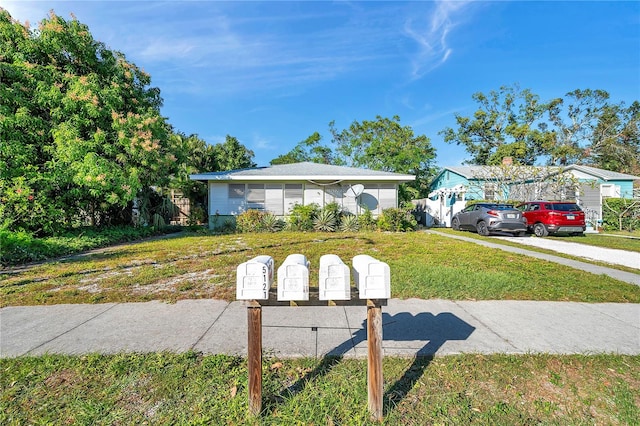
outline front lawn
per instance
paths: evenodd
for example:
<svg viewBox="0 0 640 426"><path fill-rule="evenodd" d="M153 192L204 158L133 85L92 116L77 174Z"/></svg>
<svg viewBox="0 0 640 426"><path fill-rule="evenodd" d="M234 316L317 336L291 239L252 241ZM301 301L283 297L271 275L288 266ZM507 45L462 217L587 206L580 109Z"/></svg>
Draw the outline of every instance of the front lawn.
<svg viewBox="0 0 640 426"><path fill-rule="evenodd" d="M613 236L601 234L586 234L583 236L556 236L546 237L549 238L556 239L560 241L572 242L590 245L598 247L624 250L637 252L640 253L640 236L628 237L624 235L617 236Z"/></svg>
<svg viewBox="0 0 640 426"><path fill-rule="evenodd" d="M263 411L261 419L248 415L247 376L246 360L239 357L190 353L183 354L134 354L69 356L55 355L0 360L0 423L4 425L42 424L80 424L103 425L124 424L281 425L304 424L329 425L373 425L367 410L367 361L334 358L316 359L263 359ZM562 424L631 425L640 423L640 357L617 355L479 355L470 354L434 358L385 358L383 362L384 390L384 424L393 425L458 424L497 425Z"/></svg>
<svg viewBox="0 0 640 426"><path fill-rule="evenodd" d="M11 271L5 269L0 276L0 293L2 306L75 303L129 302L155 300L172 301L193 298L215 298L230 300L235 299L235 278L237 265L255 256L264 254L272 256L279 267L288 254L303 253L311 262L310 285L317 286L319 257L328 253L338 254L347 264L356 254L368 254L388 263L391 269L392 297L407 298L466 300L494 300L498 299L597 302L640 302L640 287L621 282L607 276L598 276L557 264L499 250L488 249L475 244L423 232L399 233L374 232L350 234L281 232L273 234L237 234L220 236L192 234L166 240L148 241L117 246L99 252Z"/></svg>

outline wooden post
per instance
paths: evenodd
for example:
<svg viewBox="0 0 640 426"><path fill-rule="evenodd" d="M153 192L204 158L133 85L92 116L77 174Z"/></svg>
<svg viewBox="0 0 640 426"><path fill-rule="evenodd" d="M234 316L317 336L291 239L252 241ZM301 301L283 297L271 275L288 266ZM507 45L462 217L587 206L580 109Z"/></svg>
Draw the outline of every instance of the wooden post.
<svg viewBox="0 0 640 426"><path fill-rule="evenodd" d="M259 416L262 410L262 306L254 306L247 307L248 317L248 375L249 397L249 410L252 415Z"/></svg>
<svg viewBox="0 0 640 426"><path fill-rule="evenodd" d="M382 332L382 310L381 305L374 300L367 300L367 330L368 352L368 370L367 374L368 390L368 408L374 420L378 421L382 421L383 417L383 376L382 361L383 357L382 348L383 337Z"/></svg>

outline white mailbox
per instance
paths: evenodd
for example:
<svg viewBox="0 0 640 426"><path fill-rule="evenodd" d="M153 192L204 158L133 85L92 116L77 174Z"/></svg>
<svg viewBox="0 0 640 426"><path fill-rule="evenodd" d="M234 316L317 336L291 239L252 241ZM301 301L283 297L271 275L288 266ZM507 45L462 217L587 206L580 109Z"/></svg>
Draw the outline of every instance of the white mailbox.
<svg viewBox="0 0 640 426"><path fill-rule="evenodd" d="M282 265L278 269L277 274L278 276L277 293L279 301L294 301L298 300L303 301L309 300L309 263L305 256L301 254L292 254L287 257Z"/></svg>
<svg viewBox="0 0 640 426"><path fill-rule="evenodd" d="M273 282L274 272L274 262L272 256L262 255L254 258L237 266L237 280L236 299L241 300L268 300L269 296L269 290Z"/></svg>
<svg viewBox="0 0 640 426"><path fill-rule="evenodd" d="M319 282L319 300L350 300L350 268L342 262L339 256L331 254L327 254L320 257Z"/></svg>
<svg viewBox="0 0 640 426"><path fill-rule="evenodd" d="M360 299L390 299L390 269L388 265L368 255L357 255L352 260L354 275L354 279L358 287Z"/></svg>

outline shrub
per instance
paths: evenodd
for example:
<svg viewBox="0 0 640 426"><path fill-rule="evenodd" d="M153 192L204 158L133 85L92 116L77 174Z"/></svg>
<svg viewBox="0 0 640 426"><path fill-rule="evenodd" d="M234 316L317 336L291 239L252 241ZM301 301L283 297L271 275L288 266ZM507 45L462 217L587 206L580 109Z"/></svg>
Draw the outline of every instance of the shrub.
<svg viewBox="0 0 640 426"><path fill-rule="evenodd" d="M372 213L369 209L365 209L365 211L359 215L357 220L358 224L358 228L365 231L371 231L376 229L377 225L376 221Z"/></svg>
<svg viewBox="0 0 640 426"><path fill-rule="evenodd" d="M640 201L632 199L614 198L608 198L603 200L603 229L611 231L625 230L630 231L640 229Z"/></svg>
<svg viewBox="0 0 640 426"><path fill-rule="evenodd" d="M341 222L343 215L342 209L340 205L336 202L332 202L325 205L322 210L327 211L333 213L334 216L336 220L336 228L337 230Z"/></svg>
<svg viewBox="0 0 640 426"><path fill-rule="evenodd" d="M106 246L117 243L132 241L158 234L158 230L153 227L114 226L101 228L85 227L77 228L57 236L38 238L27 232L12 232L6 229L0 229L0 262L4 265L15 265L35 261L39 261L80 252L87 250ZM165 227L162 233L174 232L183 228L177 227Z"/></svg>
<svg viewBox="0 0 640 426"><path fill-rule="evenodd" d="M349 214L343 216L339 227L342 232L356 232L359 230L359 226L358 217L354 215Z"/></svg>
<svg viewBox="0 0 640 426"><path fill-rule="evenodd" d="M314 219L319 213L320 209L318 205L314 203L307 205L296 204L293 208L288 219L288 225L291 230L298 231L312 231L314 228Z"/></svg>
<svg viewBox="0 0 640 426"><path fill-rule="evenodd" d="M417 222L411 211L399 208L390 208L383 210L382 214L378 219L377 224L379 229L384 231L401 232L416 230Z"/></svg>
<svg viewBox="0 0 640 426"><path fill-rule="evenodd" d="M271 213L258 210L247 210L236 217L235 229L239 232L277 232L283 229L284 223L282 220Z"/></svg>
<svg viewBox="0 0 640 426"><path fill-rule="evenodd" d="M335 213L329 209L322 209L315 218L313 222L314 230L318 231L327 232L335 232L337 228L337 221Z"/></svg>
<svg viewBox="0 0 640 426"><path fill-rule="evenodd" d="M259 232L264 231L264 216L267 214L263 211L250 209L240 214L236 217L236 227L237 231L242 232Z"/></svg>
<svg viewBox="0 0 640 426"><path fill-rule="evenodd" d="M268 213L263 216L263 226L265 231L272 232L277 232L283 229L285 225L283 220L270 213Z"/></svg>

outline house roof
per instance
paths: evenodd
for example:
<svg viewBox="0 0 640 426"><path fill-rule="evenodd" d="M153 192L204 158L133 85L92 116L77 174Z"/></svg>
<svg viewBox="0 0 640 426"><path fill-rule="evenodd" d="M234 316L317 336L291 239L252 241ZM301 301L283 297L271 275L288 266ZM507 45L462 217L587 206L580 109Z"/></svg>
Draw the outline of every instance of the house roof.
<svg viewBox="0 0 640 426"><path fill-rule="evenodd" d="M638 180L640 177L616 172L610 171L588 166L578 165L571 165L564 168L564 171L576 171L596 177L605 181L614 180ZM479 166L473 165L471 166L456 166L443 168L434 180L435 182L446 170L451 171L469 180L481 178L485 175L481 172L489 168L497 168L500 166ZM551 167L549 168L555 172L560 172L560 167Z"/></svg>
<svg viewBox="0 0 640 426"><path fill-rule="evenodd" d="M599 178L606 181L613 180L640 180L640 176L635 176L627 174L606 170L601 169L593 167L580 165L572 165L565 168L565 171L569 171L573 170L588 174Z"/></svg>
<svg viewBox="0 0 640 426"><path fill-rule="evenodd" d="M415 176L411 175L357 168L322 164L307 162L296 163L218 172L194 174L190 175L190 180L209 181L262 181L266 180L273 181L290 181L294 180L315 181L390 181L401 183L415 180Z"/></svg>

